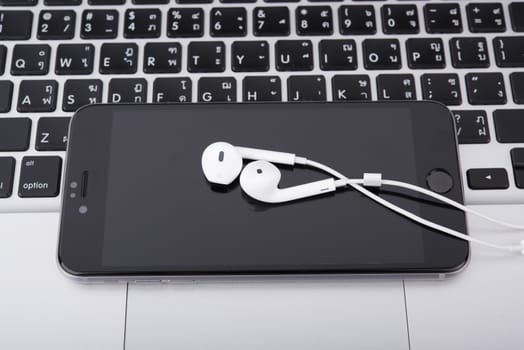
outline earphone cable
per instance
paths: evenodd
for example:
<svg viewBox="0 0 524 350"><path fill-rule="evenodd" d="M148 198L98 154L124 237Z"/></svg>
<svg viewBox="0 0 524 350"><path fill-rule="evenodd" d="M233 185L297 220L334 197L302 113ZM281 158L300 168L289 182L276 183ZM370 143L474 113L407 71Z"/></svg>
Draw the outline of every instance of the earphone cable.
<svg viewBox="0 0 524 350"><path fill-rule="evenodd" d="M517 245L501 245L477 239L447 227L435 223L414 214L380 197L363 187L364 179L350 179L339 172L325 165L308 159L306 165L316 168L330 174L340 180L336 181L337 187L350 186L364 195L387 208L411 220L426 226L464 240L493 248L514 252L518 252L524 254L524 240ZM506 223L486 216L468 208L452 200L442 196L445 200L443 202L465 211L501 225L520 229L520 226ZM417 186L404 183L392 180L382 180L383 184L405 188L416 192L420 192L436 199L442 200L440 195L431 192Z"/></svg>

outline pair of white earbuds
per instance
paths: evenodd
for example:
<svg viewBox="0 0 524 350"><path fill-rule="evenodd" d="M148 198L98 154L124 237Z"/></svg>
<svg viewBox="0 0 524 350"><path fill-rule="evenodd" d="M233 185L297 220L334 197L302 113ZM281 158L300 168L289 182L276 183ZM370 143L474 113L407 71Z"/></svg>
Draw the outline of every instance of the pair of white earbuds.
<svg viewBox="0 0 524 350"><path fill-rule="evenodd" d="M323 164L289 153L234 146L225 142L216 142L209 145L203 152L201 161L204 174L207 180L211 183L223 185L229 185L240 176L240 186L245 193L256 200L268 203L281 203L315 196L335 191L339 188L350 186L364 195L385 207L416 222L439 231L467 241L476 243L493 248L524 254L524 240L515 245L501 245L477 239L452 229L427 220L393 204L365 188L366 187L380 187L384 185L403 188L426 195L463 211L480 217L484 219L509 228L524 230L524 226L516 225L495 219L478 212L446 197L421 187L399 181L382 179L382 175L377 173L365 173L362 179L350 179L339 172ZM281 172L273 163L293 166L297 164L313 167L334 176L326 179L286 188L279 188ZM244 159L254 161L243 167Z"/></svg>

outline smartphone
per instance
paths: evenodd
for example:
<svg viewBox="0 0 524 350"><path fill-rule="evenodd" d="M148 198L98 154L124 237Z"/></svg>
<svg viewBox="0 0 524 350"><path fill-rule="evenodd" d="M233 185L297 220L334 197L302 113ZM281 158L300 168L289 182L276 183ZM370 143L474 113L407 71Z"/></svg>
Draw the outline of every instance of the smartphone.
<svg viewBox="0 0 524 350"><path fill-rule="evenodd" d="M404 275L448 274L460 270L468 261L469 249L467 243L415 223L386 209L351 189L282 204L268 204L255 201L243 193L237 181L225 188L208 183L202 171L201 160L203 150L212 142L223 141L235 145L293 153L328 165L352 178L361 178L364 172L381 172L384 178L398 180L430 188L435 185L434 173L445 180L439 191L453 200L464 202L453 119L448 109L435 102L367 102L361 103L111 105L94 105L82 109L72 118L64 183L58 256L60 267L71 276L92 279L149 279L161 280L186 276L361 274L399 274ZM380 196L416 214L466 233L465 215L461 212L416 194L385 187L376 191ZM281 186L285 187L328 178L327 174L302 166L278 166L282 172Z"/></svg>

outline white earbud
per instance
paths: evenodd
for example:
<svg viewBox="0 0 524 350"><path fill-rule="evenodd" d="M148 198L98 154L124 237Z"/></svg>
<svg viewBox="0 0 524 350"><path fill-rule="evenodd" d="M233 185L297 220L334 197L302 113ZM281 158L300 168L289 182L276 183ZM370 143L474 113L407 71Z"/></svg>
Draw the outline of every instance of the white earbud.
<svg viewBox="0 0 524 350"><path fill-rule="evenodd" d="M243 163L243 159L258 160L263 160L274 163L287 165L304 164L306 160L291 153L280 152L242 147L237 147L225 142L216 142L209 145L203 152L201 161L204 174L208 181L215 184L228 185L232 183L239 175L242 169Z"/></svg>
<svg viewBox="0 0 524 350"><path fill-rule="evenodd" d="M331 178L282 189L278 187L281 177L281 171L273 164L263 160L259 160L248 164L240 174L240 184L243 191L251 197L260 201L268 203L281 203L331 192L336 190L335 180Z"/></svg>
<svg viewBox="0 0 524 350"><path fill-rule="evenodd" d="M201 161L204 174L209 182L222 185L229 185L236 179L242 170L243 162L240 152L231 144L223 142L217 142L208 146L203 152Z"/></svg>

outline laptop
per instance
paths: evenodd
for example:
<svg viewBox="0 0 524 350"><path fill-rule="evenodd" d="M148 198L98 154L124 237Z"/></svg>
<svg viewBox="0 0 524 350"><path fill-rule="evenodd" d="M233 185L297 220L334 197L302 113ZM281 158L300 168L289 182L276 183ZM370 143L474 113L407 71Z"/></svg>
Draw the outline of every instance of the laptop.
<svg viewBox="0 0 524 350"><path fill-rule="evenodd" d="M0 347L12 349L122 349L166 348L209 349L369 348L412 349L518 348L522 321L524 282L518 276L524 272L522 261L475 247L467 270L446 281L395 280L279 281L220 283L82 285L67 279L56 267L56 249L63 164L70 118L77 109L89 103L188 103L278 101L436 100L448 105L455 117L467 204L504 220L524 223L524 13L524 1L447 1L163 0L0 0L0 284ZM470 219L470 235L493 240L511 240L523 235Z"/></svg>

